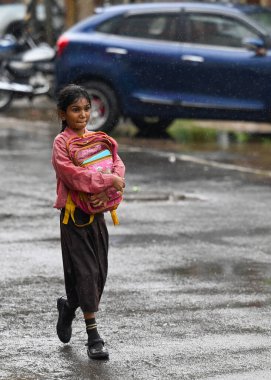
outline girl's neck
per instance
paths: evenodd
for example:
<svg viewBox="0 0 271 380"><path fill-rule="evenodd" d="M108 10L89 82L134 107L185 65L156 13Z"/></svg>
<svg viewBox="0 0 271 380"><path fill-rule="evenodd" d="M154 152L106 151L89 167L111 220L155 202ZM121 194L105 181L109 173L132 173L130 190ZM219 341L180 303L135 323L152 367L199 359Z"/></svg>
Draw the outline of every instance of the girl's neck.
<svg viewBox="0 0 271 380"><path fill-rule="evenodd" d="M86 131L85 128L81 130L77 130L72 128L68 126L66 127L68 128L78 135L79 137L84 135Z"/></svg>

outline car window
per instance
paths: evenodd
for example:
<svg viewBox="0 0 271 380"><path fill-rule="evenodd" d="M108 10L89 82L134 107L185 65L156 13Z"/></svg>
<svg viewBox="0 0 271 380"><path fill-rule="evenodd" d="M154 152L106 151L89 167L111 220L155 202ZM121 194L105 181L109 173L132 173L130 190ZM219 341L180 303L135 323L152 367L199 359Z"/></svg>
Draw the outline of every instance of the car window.
<svg viewBox="0 0 271 380"><path fill-rule="evenodd" d="M171 13L167 14L163 13L158 13L156 14L147 14L133 15L125 17L121 22L118 29L117 34L122 36L126 36L140 38L148 39L169 40L176 40L177 25L179 18L178 14Z"/></svg>
<svg viewBox="0 0 271 380"><path fill-rule="evenodd" d="M262 26L270 33L271 31L271 11L269 10L264 11L263 9L263 11L247 13L247 16L251 17L252 19Z"/></svg>
<svg viewBox="0 0 271 380"><path fill-rule="evenodd" d="M210 14L192 13L188 15L187 24L187 35L186 42L208 45L231 47L244 47L244 40L248 38L255 38L259 37L255 30L251 28L246 24L234 18Z"/></svg>
<svg viewBox="0 0 271 380"><path fill-rule="evenodd" d="M111 19L107 20L101 24L96 28L96 30L102 33L113 34L115 34L123 17L124 16L116 16L118 17L109 18ZM87 28L86 27L83 31L88 32Z"/></svg>

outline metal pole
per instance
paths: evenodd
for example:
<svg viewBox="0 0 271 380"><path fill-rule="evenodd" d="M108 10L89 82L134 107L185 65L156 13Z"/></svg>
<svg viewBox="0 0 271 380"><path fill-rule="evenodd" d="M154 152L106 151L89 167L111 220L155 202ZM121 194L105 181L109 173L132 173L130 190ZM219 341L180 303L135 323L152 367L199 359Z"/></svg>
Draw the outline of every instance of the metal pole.
<svg viewBox="0 0 271 380"><path fill-rule="evenodd" d="M46 18L45 25L46 41L49 45L53 46L54 42L55 42L54 40L53 21L53 14L52 10L53 4L53 0L44 0L45 2L45 6Z"/></svg>
<svg viewBox="0 0 271 380"><path fill-rule="evenodd" d="M24 2L26 2L26 10L25 21L26 21L29 28L32 33L37 33L37 16L36 12L37 0L29 0Z"/></svg>

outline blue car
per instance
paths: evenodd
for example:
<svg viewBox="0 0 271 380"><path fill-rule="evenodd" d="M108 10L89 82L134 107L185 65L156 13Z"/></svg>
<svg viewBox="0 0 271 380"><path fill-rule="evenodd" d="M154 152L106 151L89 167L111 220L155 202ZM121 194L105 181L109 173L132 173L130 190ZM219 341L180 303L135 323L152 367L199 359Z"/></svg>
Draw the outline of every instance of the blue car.
<svg viewBox="0 0 271 380"><path fill-rule="evenodd" d="M95 15L79 23L60 36L57 45L56 81L57 91L69 83L81 84L87 88L92 98L93 107L91 129L109 132L115 127L121 117L130 119L145 135L163 132L175 118L235 120L254 121L271 121L271 42L267 31L238 9L224 5L197 3L147 3L104 7Z"/></svg>

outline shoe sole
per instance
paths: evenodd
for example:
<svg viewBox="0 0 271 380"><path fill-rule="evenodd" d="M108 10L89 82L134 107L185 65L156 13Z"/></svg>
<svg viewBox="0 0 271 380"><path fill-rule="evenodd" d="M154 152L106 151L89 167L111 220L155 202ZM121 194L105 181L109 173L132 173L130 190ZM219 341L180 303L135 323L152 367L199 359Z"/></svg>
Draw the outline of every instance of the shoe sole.
<svg viewBox="0 0 271 380"><path fill-rule="evenodd" d="M61 333L58 326L59 321L58 320L56 328L57 334L58 337L61 342L67 344L65 343L69 343L69 342L71 338L71 337L68 339L61 339L60 337ZM57 299L57 309L60 314L60 310L62 305L61 306L61 301L63 298L61 297Z"/></svg>
<svg viewBox="0 0 271 380"><path fill-rule="evenodd" d="M109 353L105 353L95 354L95 355L90 353L90 352L91 351L87 350L88 357L91 359L98 360L108 360L109 358Z"/></svg>

